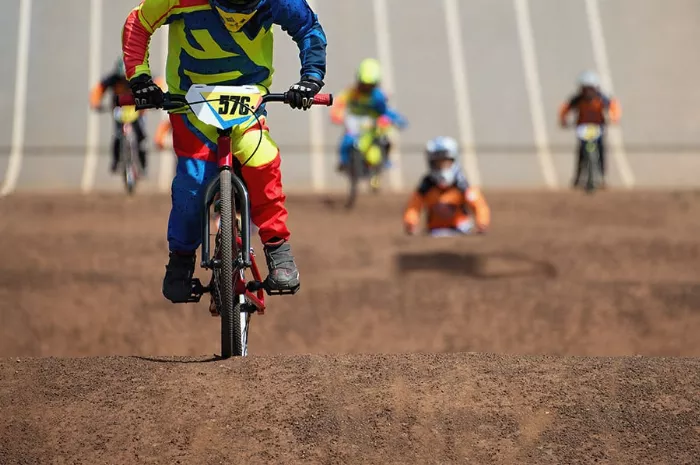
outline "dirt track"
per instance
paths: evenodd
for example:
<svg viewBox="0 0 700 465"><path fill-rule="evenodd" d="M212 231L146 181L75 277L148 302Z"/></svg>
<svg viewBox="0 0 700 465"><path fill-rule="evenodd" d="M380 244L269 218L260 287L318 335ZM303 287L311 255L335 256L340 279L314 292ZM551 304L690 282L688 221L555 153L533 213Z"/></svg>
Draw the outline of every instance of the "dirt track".
<svg viewBox="0 0 700 465"><path fill-rule="evenodd" d="M302 291L296 297L271 299L269 313L254 320L251 351L256 355L285 355L200 364L163 363L136 358L24 359L44 356L161 355L198 356L217 352L217 321L208 316L205 303L188 309L164 303L161 293L168 197L139 197L127 202L121 196L73 197L10 197L0 201L0 357L11 357L0 363L0 463L178 463L212 463L239 455L254 463L356 463L582 463L698 463L700 459L700 382L697 359L516 358L471 354L409 355L405 352L493 352L502 354L574 356L700 356L700 280L700 195L693 193L607 193L591 198L576 194L498 193L488 195L496 218L490 235L477 238L432 240L403 237L397 220L404 199L389 196L361 202L362 211L348 215L330 198L296 197L290 200L294 248L302 274ZM245 438L233 432L242 421L248 429ZM251 392L252 400L244 405L242 392ZM222 394L226 399L221 411L216 408Z"/></svg>

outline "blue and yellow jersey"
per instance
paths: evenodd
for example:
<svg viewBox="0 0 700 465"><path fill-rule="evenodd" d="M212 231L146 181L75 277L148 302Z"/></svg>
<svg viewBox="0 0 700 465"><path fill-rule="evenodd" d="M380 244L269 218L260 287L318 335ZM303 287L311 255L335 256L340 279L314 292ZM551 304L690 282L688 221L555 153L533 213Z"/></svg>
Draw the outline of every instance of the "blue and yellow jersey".
<svg viewBox="0 0 700 465"><path fill-rule="evenodd" d="M360 116L369 116L374 118L387 117L395 125L402 127L406 125L406 120L399 114L388 106L388 100L382 89L376 88L369 94L365 94L358 91L353 87L344 91L334 98L334 104L331 110L331 117L334 123L339 124L343 122L346 110L350 114Z"/></svg>
<svg viewBox="0 0 700 465"><path fill-rule="evenodd" d="M229 14L225 18L206 0L144 0L129 15L123 29L122 42L127 79L144 74L151 74L148 62L148 46L152 33L162 25L169 25L168 54L166 69L166 80L170 93L184 95L192 84L221 85L261 85L270 88L274 71L273 64L273 24L277 24L292 37L299 47L301 62L301 75L308 75L323 80L326 68L326 36L317 18L305 0L263 0L257 9L249 14Z"/></svg>

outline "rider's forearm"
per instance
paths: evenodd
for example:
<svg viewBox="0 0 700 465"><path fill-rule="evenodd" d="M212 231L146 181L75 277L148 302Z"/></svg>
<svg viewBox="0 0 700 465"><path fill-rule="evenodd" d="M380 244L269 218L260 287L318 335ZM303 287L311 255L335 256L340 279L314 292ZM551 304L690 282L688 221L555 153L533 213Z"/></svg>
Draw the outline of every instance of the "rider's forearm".
<svg viewBox="0 0 700 465"><path fill-rule="evenodd" d="M420 218L420 213L423 207L423 199L422 195L418 192L414 192L411 197L407 206L404 212L403 218L404 224L415 226L419 224Z"/></svg>
<svg viewBox="0 0 700 465"><path fill-rule="evenodd" d="M289 0L284 2L280 2L273 8L274 22L292 37L298 46L301 65L301 75L313 77L320 80L325 79L326 67L326 51L327 41L325 33L318 20L317 16L305 0Z"/></svg>
<svg viewBox="0 0 700 465"><path fill-rule="evenodd" d="M560 106L558 114L560 123L562 124L566 123L568 114L570 112L571 108L569 104L565 103Z"/></svg>
<svg viewBox="0 0 700 465"><path fill-rule="evenodd" d="M144 74L151 75L148 61L148 49L151 36L157 28L164 24L175 10L178 2L171 0L144 0L139 6L133 9L127 18L122 31L122 47L127 79L131 79L136 76Z"/></svg>
<svg viewBox="0 0 700 465"><path fill-rule="evenodd" d="M301 72L301 76L312 76L320 80L324 79L326 71L326 48L327 44L325 34L317 20L314 25L305 35L301 40L297 41L299 47L301 64L302 65Z"/></svg>
<svg viewBox="0 0 700 465"><path fill-rule="evenodd" d="M123 58L125 66L125 75L129 80L136 76L144 74L150 75L150 70L148 62L148 50L151 34L142 23L139 18L139 10L135 9L129 15L123 28L122 43Z"/></svg>
<svg viewBox="0 0 700 465"><path fill-rule="evenodd" d="M407 124L407 120L401 115L397 112L387 107L387 108L383 116L385 116L389 118L392 122L394 124L399 126Z"/></svg>

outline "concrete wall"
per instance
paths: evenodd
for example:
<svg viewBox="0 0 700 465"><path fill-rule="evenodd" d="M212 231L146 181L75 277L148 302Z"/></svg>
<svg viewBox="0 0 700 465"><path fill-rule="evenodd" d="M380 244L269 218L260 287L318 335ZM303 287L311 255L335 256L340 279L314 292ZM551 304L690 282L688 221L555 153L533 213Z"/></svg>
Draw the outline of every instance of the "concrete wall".
<svg viewBox="0 0 700 465"><path fill-rule="evenodd" d="M697 186L700 170L700 85L700 59L694 49L700 41L700 4L695 0L420 0L314 0L314 5L329 39L327 91L337 92L350 83L359 60L372 55L385 61L393 104L408 117L411 127L400 138L400 162L390 181L395 188L410 188L425 168L420 149L427 139L441 133L474 143L475 162L469 175L490 187L564 186L569 182L572 168L573 133L558 128L555 115L560 102L574 90L574 78L582 68L598 68L612 83L625 111L621 129L610 140L617 149L610 159L611 183L632 186ZM17 173L16 189L79 188L85 178L86 142L89 131L88 90L92 86L90 44L99 39L98 75L111 67L119 50L121 24L136 0L0 0L0 83L0 184ZM290 189L343 189L345 183L333 173L339 129L330 125L326 108L303 113L278 106L270 107L272 133L283 150L285 184ZM19 171L8 170L13 130L21 114L15 104L18 41L23 32L19 18L22 2L31 3L25 130L15 157ZM279 29L276 36L276 69L274 90L284 90L298 77L298 54L294 43ZM106 175L111 124L109 114L99 117L97 166L87 165L95 189L119 189L119 180ZM168 189L172 169L173 154L152 152L148 189ZM151 64L155 71L163 70L164 34L159 30L152 43ZM151 135L161 114L154 112L148 116ZM92 35L90 26L97 14L100 34Z"/></svg>

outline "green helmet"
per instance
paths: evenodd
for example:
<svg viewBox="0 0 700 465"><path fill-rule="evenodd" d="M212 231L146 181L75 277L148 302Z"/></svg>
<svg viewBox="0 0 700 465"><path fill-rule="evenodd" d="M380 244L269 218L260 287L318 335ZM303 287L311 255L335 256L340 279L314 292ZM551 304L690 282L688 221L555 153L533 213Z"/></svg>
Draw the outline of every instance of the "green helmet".
<svg viewBox="0 0 700 465"><path fill-rule="evenodd" d="M378 60L371 58L367 58L361 62L357 72L357 80L359 84L371 86L375 86L379 84L382 77L381 66Z"/></svg>

